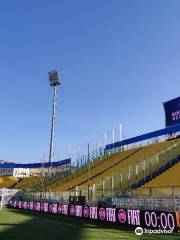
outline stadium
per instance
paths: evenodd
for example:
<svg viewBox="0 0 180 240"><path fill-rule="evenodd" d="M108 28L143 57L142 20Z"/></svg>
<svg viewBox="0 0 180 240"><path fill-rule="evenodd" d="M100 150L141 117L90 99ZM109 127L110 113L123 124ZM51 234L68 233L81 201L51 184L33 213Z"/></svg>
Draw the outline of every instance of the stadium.
<svg viewBox="0 0 180 240"><path fill-rule="evenodd" d="M6 207L12 211L23 211L23 214L37 214L37 211L43 217L53 215L61 217L61 222L64 218L69 224L76 219L85 223L98 224L108 224L115 229L119 228L120 230L129 227L133 229L141 228L137 231L137 235L141 235L142 228L146 232L155 231L159 231L171 234L180 231L180 179L179 175L180 167L180 140L179 136L180 128L180 111L179 109L180 97L179 97L164 103L166 128L108 144L96 149L95 153L90 151L89 144L87 150L87 155L83 156L83 160L77 161L77 165L72 164L71 158L55 162L46 162L26 164L9 163L3 162L0 165L1 208Z"/></svg>
<svg viewBox="0 0 180 240"><path fill-rule="evenodd" d="M130 0L34 0L28 1L16 0L14 1L1 1L0 22L0 63L1 83L0 106L1 114L0 123L0 240L157 240L180 240L180 96L179 92L180 60L180 13L180 0L160 0L156 1Z"/></svg>

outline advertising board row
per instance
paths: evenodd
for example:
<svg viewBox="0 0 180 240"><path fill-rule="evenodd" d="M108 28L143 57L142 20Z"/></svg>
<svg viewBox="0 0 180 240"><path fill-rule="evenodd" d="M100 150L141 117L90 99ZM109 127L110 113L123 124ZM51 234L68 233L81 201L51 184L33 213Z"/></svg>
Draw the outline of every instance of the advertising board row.
<svg viewBox="0 0 180 240"><path fill-rule="evenodd" d="M130 209L106 207L102 207L74 205L65 204L49 203L46 202L42 203L38 202L16 201L9 201L9 207L28 210L54 214L74 217L88 219L103 222L110 222L115 224L124 225L128 225L136 227L139 226L143 228L152 229L157 229L177 231L180 226L180 212L151 211L148 210Z"/></svg>

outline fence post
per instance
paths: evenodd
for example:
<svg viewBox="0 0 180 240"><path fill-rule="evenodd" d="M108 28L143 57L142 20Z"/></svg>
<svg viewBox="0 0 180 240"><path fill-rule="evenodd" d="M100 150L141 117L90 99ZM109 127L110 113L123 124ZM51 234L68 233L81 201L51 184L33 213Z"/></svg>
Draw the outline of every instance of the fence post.
<svg viewBox="0 0 180 240"><path fill-rule="evenodd" d="M89 158L90 152L90 145L88 142L88 150L87 148L88 152L88 202L90 199L90 191L89 193L90 189L90 156Z"/></svg>
<svg viewBox="0 0 180 240"><path fill-rule="evenodd" d="M104 187L105 183L103 179L102 184L102 198L104 198Z"/></svg>
<svg viewBox="0 0 180 240"><path fill-rule="evenodd" d="M130 176L131 178L130 171L130 166L129 164L129 168L128 179L128 188L130 188Z"/></svg>
<svg viewBox="0 0 180 240"><path fill-rule="evenodd" d="M114 195L114 175L112 171L112 176L111 181L112 183L111 187L112 185L112 198Z"/></svg>
<svg viewBox="0 0 180 240"><path fill-rule="evenodd" d="M158 172L159 167L158 166L159 160L159 156L157 152L156 165L156 171Z"/></svg>
<svg viewBox="0 0 180 240"><path fill-rule="evenodd" d="M93 184L92 192L93 204L94 206L94 202L96 201L96 184Z"/></svg>
<svg viewBox="0 0 180 240"><path fill-rule="evenodd" d="M152 178L152 161L150 157L150 170L151 180Z"/></svg>
<svg viewBox="0 0 180 240"><path fill-rule="evenodd" d="M172 187L173 200L174 210L176 213L176 199L174 187Z"/></svg>
<svg viewBox="0 0 180 240"><path fill-rule="evenodd" d="M152 211L153 209L153 205L152 192L152 188L150 188L150 207Z"/></svg>
<svg viewBox="0 0 180 240"><path fill-rule="evenodd" d="M135 167L135 171L136 177L135 182L137 185L137 181L138 171L138 165L136 165Z"/></svg>
<svg viewBox="0 0 180 240"><path fill-rule="evenodd" d="M120 187L122 190L122 172L120 175Z"/></svg>
<svg viewBox="0 0 180 240"><path fill-rule="evenodd" d="M163 162L162 168L163 166L163 171L165 167L165 166L164 162L165 164L165 154L166 154L163 148L162 160Z"/></svg>
<svg viewBox="0 0 180 240"><path fill-rule="evenodd" d="M144 159L144 164L143 169L144 167L143 171L144 169L144 182L146 177L145 174L146 161Z"/></svg>

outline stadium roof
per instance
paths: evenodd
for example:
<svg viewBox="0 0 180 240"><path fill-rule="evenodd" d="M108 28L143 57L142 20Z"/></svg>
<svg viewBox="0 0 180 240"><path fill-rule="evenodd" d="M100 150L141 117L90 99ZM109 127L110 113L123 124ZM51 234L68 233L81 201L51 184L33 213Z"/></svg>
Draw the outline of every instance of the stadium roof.
<svg viewBox="0 0 180 240"><path fill-rule="evenodd" d="M121 141L113 143L106 145L106 150L108 150L130 144L135 143L146 140L159 137L166 135L175 133L180 132L180 124L176 124L178 125L175 125L158 130L148 133L144 134Z"/></svg>
<svg viewBox="0 0 180 240"><path fill-rule="evenodd" d="M0 164L0 168L39 168L46 167L44 168L52 167L56 167L66 165L71 163L71 158L69 158L67 159L55 162L49 163L50 162L42 163L30 163L24 164L8 163Z"/></svg>

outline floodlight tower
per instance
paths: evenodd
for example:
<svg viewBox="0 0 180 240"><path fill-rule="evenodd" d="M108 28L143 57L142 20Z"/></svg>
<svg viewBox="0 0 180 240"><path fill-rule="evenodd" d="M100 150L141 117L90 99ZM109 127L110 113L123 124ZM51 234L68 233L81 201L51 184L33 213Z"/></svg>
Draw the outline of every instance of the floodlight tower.
<svg viewBox="0 0 180 240"><path fill-rule="evenodd" d="M55 133L56 116L56 108L57 92L57 88L61 83L60 78L61 76L59 72L55 70L48 72L50 86L53 87L53 100L52 117L51 130L50 145L49 160L50 164L53 160L54 156L54 149Z"/></svg>

